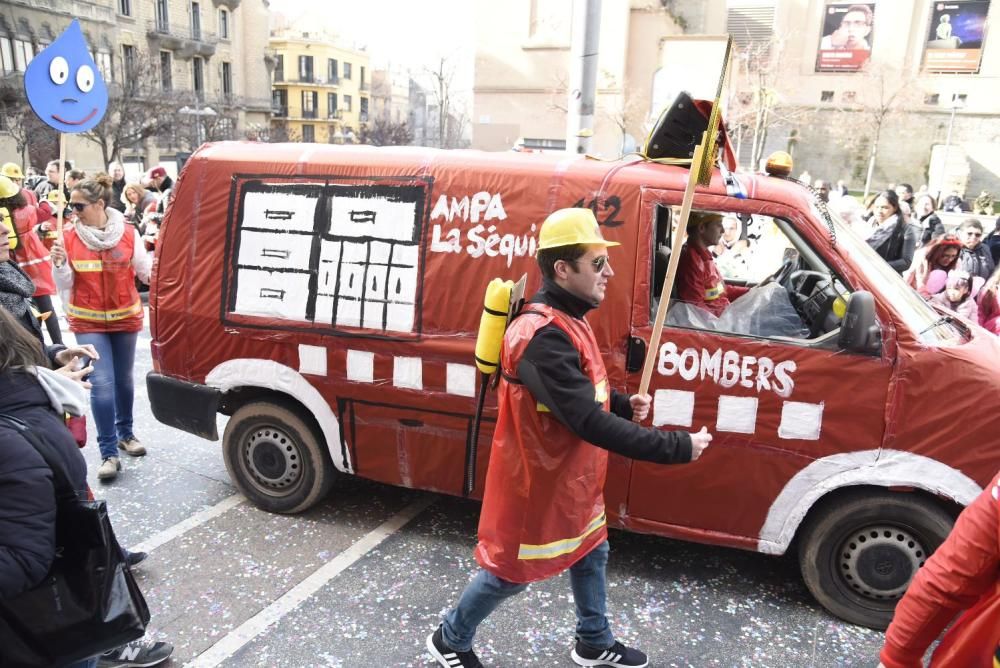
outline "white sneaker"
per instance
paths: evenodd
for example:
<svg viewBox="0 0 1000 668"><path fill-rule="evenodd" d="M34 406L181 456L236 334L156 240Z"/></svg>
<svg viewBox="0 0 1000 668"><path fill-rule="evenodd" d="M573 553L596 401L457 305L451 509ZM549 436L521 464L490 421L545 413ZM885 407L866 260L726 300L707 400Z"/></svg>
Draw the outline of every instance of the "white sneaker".
<svg viewBox="0 0 1000 668"><path fill-rule="evenodd" d="M122 469L119 457L115 456L104 458L101 465L98 470L97 477L99 480L106 481L114 480L118 475L118 471Z"/></svg>

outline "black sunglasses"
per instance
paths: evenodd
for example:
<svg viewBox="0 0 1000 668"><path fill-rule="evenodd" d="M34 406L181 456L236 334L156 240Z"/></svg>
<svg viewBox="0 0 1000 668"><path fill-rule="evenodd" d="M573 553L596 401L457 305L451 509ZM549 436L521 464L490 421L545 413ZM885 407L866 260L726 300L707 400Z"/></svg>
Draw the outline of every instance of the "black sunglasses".
<svg viewBox="0 0 1000 668"><path fill-rule="evenodd" d="M71 202L67 205L77 212L82 212L85 207L89 206L90 203Z"/></svg>
<svg viewBox="0 0 1000 668"><path fill-rule="evenodd" d="M590 264L595 272L596 273L600 273L605 267L609 261L609 257L606 255L602 255L597 257L590 261ZM574 266L578 260L574 260Z"/></svg>

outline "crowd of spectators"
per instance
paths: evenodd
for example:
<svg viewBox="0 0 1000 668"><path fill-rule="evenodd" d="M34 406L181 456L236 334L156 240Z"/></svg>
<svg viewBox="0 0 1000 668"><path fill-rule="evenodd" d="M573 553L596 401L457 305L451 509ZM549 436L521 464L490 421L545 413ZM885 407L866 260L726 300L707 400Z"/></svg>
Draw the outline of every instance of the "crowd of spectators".
<svg viewBox="0 0 1000 668"><path fill-rule="evenodd" d="M1000 280L1000 216L994 220L991 229L984 228L983 218L993 214L992 196L983 191L971 207L955 192L946 197L940 207L924 185L916 194L911 185L902 183L870 195L864 202L840 190L831 191L827 182L817 181L811 184L832 209L929 302L951 310L1000 336L1000 305L997 301L997 287ZM949 230L939 212L971 214Z"/></svg>

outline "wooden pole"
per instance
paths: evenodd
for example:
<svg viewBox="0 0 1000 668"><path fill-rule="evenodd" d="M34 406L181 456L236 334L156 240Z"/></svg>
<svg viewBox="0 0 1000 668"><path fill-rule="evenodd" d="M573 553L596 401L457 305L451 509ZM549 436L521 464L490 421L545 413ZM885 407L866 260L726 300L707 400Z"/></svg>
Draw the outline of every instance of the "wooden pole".
<svg viewBox="0 0 1000 668"><path fill-rule="evenodd" d="M64 191L65 175L64 171L66 147L66 133L59 133L59 163L58 167L59 179L57 186L59 197L57 201L61 200ZM57 204L57 240L59 244L64 246L63 241L63 213L66 203Z"/></svg>
<svg viewBox="0 0 1000 668"><path fill-rule="evenodd" d="M645 360L638 394L643 395L647 394L652 374L658 355L659 343L672 289L675 279L682 246L686 240L686 230L700 169L701 162L705 159L705 148L708 143L708 132L704 132L701 141L695 148L687 185L684 193L680 215L672 239L671 252L654 323Z"/></svg>

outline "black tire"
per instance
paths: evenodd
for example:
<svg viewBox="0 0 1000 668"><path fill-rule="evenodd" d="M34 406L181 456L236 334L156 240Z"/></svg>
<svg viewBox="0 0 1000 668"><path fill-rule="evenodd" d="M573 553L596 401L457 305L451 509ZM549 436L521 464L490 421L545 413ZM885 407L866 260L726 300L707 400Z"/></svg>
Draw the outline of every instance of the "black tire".
<svg viewBox="0 0 1000 668"><path fill-rule="evenodd" d="M870 491L840 496L816 508L800 533L799 564L805 583L817 601L833 614L849 622L883 631L892 619L895 607L916 571L946 538L954 522L953 517L932 501L913 494Z"/></svg>
<svg viewBox="0 0 1000 668"><path fill-rule="evenodd" d="M243 495L261 509L271 512L288 514L302 512L322 500L330 489L335 475L335 469L322 441L305 420L292 410L269 402L253 402L240 407L230 418L223 435L223 449L225 464L234 483Z"/></svg>

